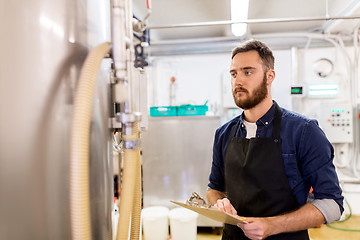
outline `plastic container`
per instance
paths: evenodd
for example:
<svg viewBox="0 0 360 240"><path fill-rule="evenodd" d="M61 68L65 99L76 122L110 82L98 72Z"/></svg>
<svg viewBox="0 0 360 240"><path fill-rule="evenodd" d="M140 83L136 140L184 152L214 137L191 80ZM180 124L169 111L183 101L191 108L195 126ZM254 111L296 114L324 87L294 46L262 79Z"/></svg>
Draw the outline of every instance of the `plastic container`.
<svg viewBox="0 0 360 240"><path fill-rule="evenodd" d="M170 228L172 240L196 240L197 238L197 221L198 213L192 211L184 208L175 208L171 210L170 211L169 215L170 223Z"/></svg>
<svg viewBox="0 0 360 240"><path fill-rule="evenodd" d="M204 105L181 105L177 107L177 115L180 116L186 116L201 115L205 115L208 110L208 106Z"/></svg>
<svg viewBox="0 0 360 240"><path fill-rule="evenodd" d="M169 220L168 222L169 209L165 207L161 206L154 206L152 207L148 207L143 209L142 212L142 224L143 230L144 240L166 240L168 239L169 231Z"/></svg>
<svg viewBox="0 0 360 240"><path fill-rule="evenodd" d="M177 107L175 106L163 106L159 107L150 107L150 116L155 117L172 116L177 116Z"/></svg>

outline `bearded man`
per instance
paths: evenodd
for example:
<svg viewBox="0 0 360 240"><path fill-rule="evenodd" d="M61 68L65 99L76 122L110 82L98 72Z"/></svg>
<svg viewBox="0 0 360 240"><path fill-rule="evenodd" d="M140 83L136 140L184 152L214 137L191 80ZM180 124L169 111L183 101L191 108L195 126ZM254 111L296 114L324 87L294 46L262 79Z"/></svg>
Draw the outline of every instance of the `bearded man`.
<svg viewBox="0 0 360 240"><path fill-rule="evenodd" d="M217 207L222 211L245 218L247 223L240 223L236 226L225 224L222 240L244 239L271 239L302 240L309 239L307 229L324 223L328 224L340 218L343 211L343 199L333 161L334 149L319 126L317 121L280 107L271 97L271 85L275 79L274 62L274 57L269 47L265 44L257 40L249 40L233 50L230 70L233 95L236 105L244 110L241 114L223 125L216 131L213 149L213 161L209 180L207 196L209 203ZM308 196L311 186L313 190L313 199L309 200Z"/></svg>

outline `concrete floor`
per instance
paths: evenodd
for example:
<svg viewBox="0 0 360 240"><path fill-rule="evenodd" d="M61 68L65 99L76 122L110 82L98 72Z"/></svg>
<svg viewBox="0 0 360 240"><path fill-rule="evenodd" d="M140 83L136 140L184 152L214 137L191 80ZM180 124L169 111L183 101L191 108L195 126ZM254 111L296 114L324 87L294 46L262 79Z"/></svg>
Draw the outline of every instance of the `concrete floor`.
<svg viewBox="0 0 360 240"><path fill-rule="evenodd" d="M356 231L345 231L333 229L327 226L323 225L318 228L309 229L309 233L311 240L360 240L360 231L354 232ZM221 240L221 229L202 228L198 228L197 240ZM360 216L352 216L350 219L344 222L330 224L336 227L356 229L360 229Z"/></svg>

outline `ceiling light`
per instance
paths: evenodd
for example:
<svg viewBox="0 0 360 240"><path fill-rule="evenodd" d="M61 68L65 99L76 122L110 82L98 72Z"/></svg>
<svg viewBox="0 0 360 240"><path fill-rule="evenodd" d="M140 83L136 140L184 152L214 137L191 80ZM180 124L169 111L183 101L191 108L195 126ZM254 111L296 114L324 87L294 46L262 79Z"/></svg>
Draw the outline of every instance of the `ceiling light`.
<svg viewBox="0 0 360 240"><path fill-rule="evenodd" d="M234 21L246 21L248 18L249 0L231 0L231 20ZM247 24L245 23L237 23L231 25L231 30L234 36L242 36L246 33L247 29Z"/></svg>

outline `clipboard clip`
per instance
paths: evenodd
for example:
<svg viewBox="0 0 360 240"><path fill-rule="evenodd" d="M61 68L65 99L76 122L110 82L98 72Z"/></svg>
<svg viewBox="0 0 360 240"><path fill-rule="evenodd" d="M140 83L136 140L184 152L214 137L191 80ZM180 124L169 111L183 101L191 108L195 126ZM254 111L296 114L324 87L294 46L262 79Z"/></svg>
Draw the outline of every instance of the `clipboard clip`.
<svg viewBox="0 0 360 240"><path fill-rule="evenodd" d="M189 200L186 201L186 205L187 204L194 206L205 208L209 208L213 207L209 204L206 204L206 202L198 193L194 192L193 192L190 197Z"/></svg>

